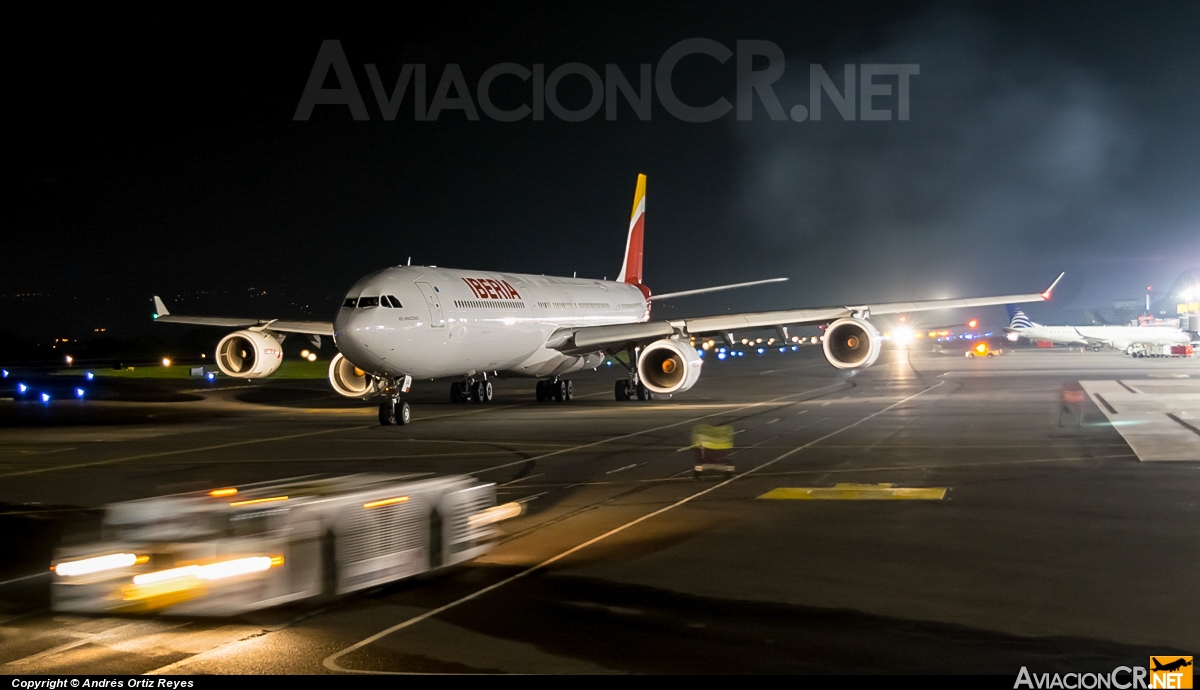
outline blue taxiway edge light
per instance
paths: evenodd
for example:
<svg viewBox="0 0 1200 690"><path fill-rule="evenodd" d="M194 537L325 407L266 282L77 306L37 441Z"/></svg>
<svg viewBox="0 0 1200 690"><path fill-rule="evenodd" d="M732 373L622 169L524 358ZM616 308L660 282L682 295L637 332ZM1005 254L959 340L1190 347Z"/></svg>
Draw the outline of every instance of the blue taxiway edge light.
<svg viewBox="0 0 1200 690"><path fill-rule="evenodd" d="M78 388L75 388L75 396L80 399L84 399L85 391L81 388L76 387Z"/></svg>
<svg viewBox="0 0 1200 690"><path fill-rule="evenodd" d="M94 373L89 371L85 373L85 376L88 381L93 381L95 376Z"/></svg>

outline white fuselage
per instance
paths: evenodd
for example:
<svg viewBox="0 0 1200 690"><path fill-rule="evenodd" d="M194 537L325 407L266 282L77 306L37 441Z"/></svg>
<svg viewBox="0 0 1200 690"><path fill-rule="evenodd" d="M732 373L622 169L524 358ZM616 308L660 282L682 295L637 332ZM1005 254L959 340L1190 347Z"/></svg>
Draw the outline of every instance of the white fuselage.
<svg viewBox="0 0 1200 690"><path fill-rule="evenodd" d="M634 323L649 319L648 300L636 285L620 282L403 265L378 271L359 280L349 291L334 321L334 341L341 354L356 366L377 375L408 376L421 379L496 372L537 377L557 375L602 363L603 351L564 353L547 345L557 331L587 326Z"/></svg>
<svg viewBox="0 0 1200 690"><path fill-rule="evenodd" d="M1018 334L1031 340L1040 340L1061 344L1086 346L1100 344L1120 350L1124 350L1131 345L1174 344L1186 344L1191 341L1188 333L1174 328L1150 326L1053 326L1036 325L1029 327L1012 329Z"/></svg>

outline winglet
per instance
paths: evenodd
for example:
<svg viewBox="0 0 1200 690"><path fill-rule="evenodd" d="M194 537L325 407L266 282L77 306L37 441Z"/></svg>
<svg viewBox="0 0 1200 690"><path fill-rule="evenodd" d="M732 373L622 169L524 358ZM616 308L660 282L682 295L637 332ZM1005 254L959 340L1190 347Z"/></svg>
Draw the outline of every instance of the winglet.
<svg viewBox="0 0 1200 690"><path fill-rule="evenodd" d="M155 295L153 298L154 300L156 312L154 315L155 320L160 317L169 315L169 312L165 305L159 296Z"/></svg>
<svg viewBox="0 0 1200 690"><path fill-rule="evenodd" d="M1052 283L1045 291L1041 293L1043 300L1049 300L1051 297L1053 288L1061 281L1066 272L1060 272L1059 276Z"/></svg>

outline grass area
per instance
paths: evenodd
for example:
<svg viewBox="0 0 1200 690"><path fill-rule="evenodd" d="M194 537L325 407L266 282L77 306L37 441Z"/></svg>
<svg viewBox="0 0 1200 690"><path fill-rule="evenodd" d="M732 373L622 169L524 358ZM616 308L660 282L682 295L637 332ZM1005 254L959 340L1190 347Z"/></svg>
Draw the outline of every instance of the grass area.
<svg viewBox="0 0 1200 690"><path fill-rule="evenodd" d="M176 364L166 367L159 365L146 365L126 367L120 370L100 367L96 368L76 367L56 370L56 375L73 376L82 376L86 371L90 371L97 377L140 379L184 379L191 378L190 370L194 367L203 366L205 372L216 371L219 377L225 378L212 362L199 364ZM322 379L327 377L329 364L328 360L312 362L291 359L282 361L279 369L270 376L276 379Z"/></svg>

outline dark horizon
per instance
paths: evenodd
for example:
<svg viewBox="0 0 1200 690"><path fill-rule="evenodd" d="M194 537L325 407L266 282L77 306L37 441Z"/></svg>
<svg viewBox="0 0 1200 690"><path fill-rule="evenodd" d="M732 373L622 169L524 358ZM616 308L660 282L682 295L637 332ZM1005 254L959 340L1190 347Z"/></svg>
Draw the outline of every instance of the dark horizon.
<svg viewBox="0 0 1200 690"><path fill-rule="evenodd" d="M617 271L636 173L648 174L646 275L657 293L786 275L789 283L679 301L674 314L1039 291L1061 270L1068 273L1048 310L1098 309L1165 287L1200 261L1197 94L1199 7L1185 5L922 3L855 3L834 9L791 6L627 5L575 8L569 16L538 4L444 10L389 33L336 22L285 32L244 24L236 32L149 36L120 29L74 33L36 28L6 44L11 64L31 65L15 74L15 179L1 217L10 260L0 279L5 330L42 338L59 331L106 327L133 337L150 332L150 295L193 296L205 313L326 318L343 290L368 271L406 262L492 270L611 278ZM429 100L447 64L459 64L471 91L487 67L504 62L553 68L577 61L600 72L613 63L636 86L640 64L657 64L669 47L698 36L734 49L740 40L778 44L788 67L773 87L784 107L808 101L808 65L821 65L840 88L844 64L916 64L908 121L844 121L827 99L823 121L776 121L758 97L748 122L731 114L708 123L683 122L666 111L657 91L647 122L621 97L614 122L601 113L585 121L469 119L449 108L435 121L415 121L407 93L395 120L384 120L364 64L375 64L389 90L405 64L427 64ZM308 120L293 119L322 41L339 39L371 120L356 121L347 105L317 105ZM673 86L683 102L735 101L735 62L693 55L678 64ZM492 99L504 109L528 102L528 85L509 74L493 82ZM589 101L587 81L569 75L558 91L564 108L579 109ZM43 304L14 297L28 292L48 295ZM896 111L894 93L878 102Z"/></svg>

